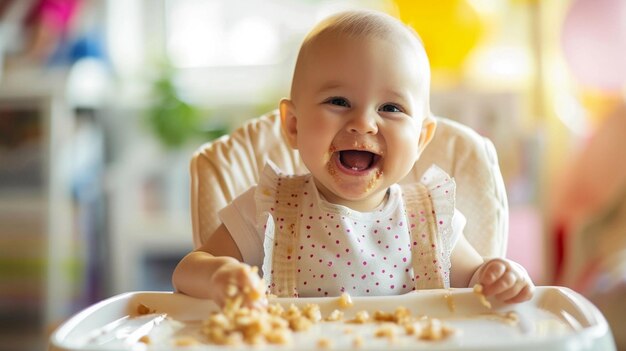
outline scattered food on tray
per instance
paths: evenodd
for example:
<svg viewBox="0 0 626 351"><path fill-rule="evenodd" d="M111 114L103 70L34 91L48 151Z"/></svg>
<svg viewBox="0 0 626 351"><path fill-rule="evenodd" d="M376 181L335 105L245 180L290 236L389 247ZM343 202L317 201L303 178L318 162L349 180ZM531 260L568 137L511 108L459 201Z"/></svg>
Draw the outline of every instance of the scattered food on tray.
<svg viewBox="0 0 626 351"><path fill-rule="evenodd" d="M324 318L318 304L307 304L301 308L292 304L286 308L278 304L270 304L266 309L252 309L242 305L242 297L234 296L228 299L222 311L213 314L203 323L202 334L206 336L210 343L222 345L236 345L287 344L292 341L294 332L306 332L314 325L321 322L341 322L353 324L361 324L372 323L381 324L374 331L372 336L378 338L386 338L393 343L403 330L406 335L415 335L418 340L432 341L443 340L454 333L454 329L437 319L424 317L414 318L408 308L400 306L393 311L374 311L372 315L367 311L363 310L357 311L352 319L343 321L343 311L334 310ZM325 349L332 348L332 343L330 339L323 337L317 340L317 347ZM344 294L337 299L340 305L347 306L346 302L351 305L351 299L348 294ZM354 340L353 346L357 347L363 344L363 335L357 335ZM353 332L352 328L347 328L343 330L347 335Z"/></svg>

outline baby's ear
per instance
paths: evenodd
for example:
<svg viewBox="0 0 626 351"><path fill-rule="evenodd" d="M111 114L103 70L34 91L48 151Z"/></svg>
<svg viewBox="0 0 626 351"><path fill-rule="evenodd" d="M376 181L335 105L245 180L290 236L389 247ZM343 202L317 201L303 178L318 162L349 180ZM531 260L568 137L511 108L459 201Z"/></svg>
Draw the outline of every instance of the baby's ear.
<svg viewBox="0 0 626 351"><path fill-rule="evenodd" d="M282 99L279 106L281 121L281 128L282 132L290 147L297 150L297 118L295 115L295 107L292 101L287 99Z"/></svg>
<svg viewBox="0 0 626 351"><path fill-rule="evenodd" d="M425 118L422 124L422 127L418 144L419 152L421 154L430 142L434 136L437 124L436 120L432 116L428 116L430 117Z"/></svg>

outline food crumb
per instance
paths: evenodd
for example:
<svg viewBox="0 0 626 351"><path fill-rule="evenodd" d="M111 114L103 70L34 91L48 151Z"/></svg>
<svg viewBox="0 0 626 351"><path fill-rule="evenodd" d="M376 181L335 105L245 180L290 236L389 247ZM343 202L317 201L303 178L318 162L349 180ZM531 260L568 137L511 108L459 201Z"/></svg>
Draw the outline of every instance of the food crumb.
<svg viewBox="0 0 626 351"><path fill-rule="evenodd" d="M184 347L198 345L199 343L195 338L186 336L182 336L184 337L179 337L175 339L174 344L176 346Z"/></svg>
<svg viewBox="0 0 626 351"><path fill-rule="evenodd" d="M455 330L451 327L444 323L440 320L436 318L430 318L427 323L421 330L419 334L418 339L422 340L433 341L438 341L446 338L453 334Z"/></svg>
<svg viewBox="0 0 626 351"><path fill-rule="evenodd" d="M480 301L482 305L490 309L491 309L492 306L490 302L488 301L483 293L483 286L480 284L475 284L473 288L473 292L478 296Z"/></svg>
<svg viewBox="0 0 626 351"><path fill-rule="evenodd" d="M149 314L157 312L156 311L141 303L137 306L137 307L136 311L138 315L144 315Z"/></svg>
<svg viewBox="0 0 626 351"><path fill-rule="evenodd" d="M335 309L327 316L326 321L339 321L343 319L343 312L340 311Z"/></svg>
<svg viewBox="0 0 626 351"><path fill-rule="evenodd" d="M447 291L443 294L444 299L445 299L450 312L454 313L456 311L456 307L455 302L449 290L445 290Z"/></svg>
<svg viewBox="0 0 626 351"><path fill-rule="evenodd" d="M361 324L367 323L370 319L370 317L367 311L363 310L362 311L358 311L355 316L354 319L347 321L348 323Z"/></svg>
<svg viewBox="0 0 626 351"><path fill-rule="evenodd" d="M345 292L341 294L339 298L339 307L343 309L353 306L353 302L350 295L346 292Z"/></svg>
<svg viewBox="0 0 626 351"><path fill-rule="evenodd" d="M375 330L374 335L375 337L380 338L386 337L386 338L390 340L390 341L395 339L396 335L396 331L393 323L384 323L384 324Z"/></svg>
<svg viewBox="0 0 626 351"><path fill-rule="evenodd" d="M328 349L332 347L332 343L330 339L326 338L320 338L317 343L317 346L322 349Z"/></svg>
<svg viewBox="0 0 626 351"><path fill-rule="evenodd" d="M506 320L509 324L514 326L518 324L519 322L519 315L514 311L510 311L506 313L505 314L505 318Z"/></svg>

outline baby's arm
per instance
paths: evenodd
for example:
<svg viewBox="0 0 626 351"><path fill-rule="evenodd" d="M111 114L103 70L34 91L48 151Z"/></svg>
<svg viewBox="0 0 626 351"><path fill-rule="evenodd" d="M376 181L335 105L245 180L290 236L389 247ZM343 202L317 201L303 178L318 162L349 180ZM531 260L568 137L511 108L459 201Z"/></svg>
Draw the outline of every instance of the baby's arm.
<svg viewBox="0 0 626 351"><path fill-rule="evenodd" d="M176 291L195 297L212 299L222 306L228 296L234 294L233 287L236 288L236 292L255 292L251 294L244 294L250 296L264 296L264 287L257 273L252 270L249 265L242 263L242 256L237 246L226 227L222 224L206 241L201 247L185 256L175 268L172 279L172 283ZM244 301L249 305L264 304L266 299Z"/></svg>
<svg viewBox="0 0 626 351"><path fill-rule="evenodd" d="M528 300L532 297L534 290L534 285L526 271L522 266L510 260L499 258L490 259L485 261L469 243L462 234L451 254L451 286L456 287L470 287L477 283L483 285L483 293L487 296L493 296L497 299L509 303L515 303Z"/></svg>

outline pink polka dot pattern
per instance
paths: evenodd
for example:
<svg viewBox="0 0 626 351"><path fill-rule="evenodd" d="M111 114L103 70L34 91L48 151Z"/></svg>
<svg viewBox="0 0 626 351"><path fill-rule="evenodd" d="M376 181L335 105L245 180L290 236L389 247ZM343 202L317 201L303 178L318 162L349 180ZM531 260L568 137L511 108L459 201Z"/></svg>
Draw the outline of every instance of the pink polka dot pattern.
<svg viewBox="0 0 626 351"><path fill-rule="evenodd" d="M448 269L442 267L439 257L438 222L442 222L433 210L429 192L424 186L415 187L421 191L420 196L402 194L401 186L393 185L389 190L388 201L370 213L361 213L339 205L334 205L320 199L313 182L305 182L296 188L285 189L285 179L278 177L274 201L268 208L273 215L278 239L272 258L273 278L277 269L283 272L290 269L293 273L289 279L273 279L269 287L280 296L289 296L288 290L295 296L336 296L346 291L355 296L394 295L406 293L419 288L444 287L442 277L448 274ZM410 204L411 210L405 209L405 203ZM294 280L291 285L284 283L290 279Z"/></svg>
<svg viewBox="0 0 626 351"><path fill-rule="evenodd" d="M410 255L411 239L407 227L403 225L405 221L400 199L399 188L394 188L389 202L371 213L360 213L316 199L318 193L313 189L303 196L303 202L315 205L303 207L299 225L300 229L297 266L301 271L298 277L298 291L301 296L336 296L346 291L355 296L394 295L405 293L413 290L413 278ZM380 260L387 256L396 258L393 260Z"/></svg>

